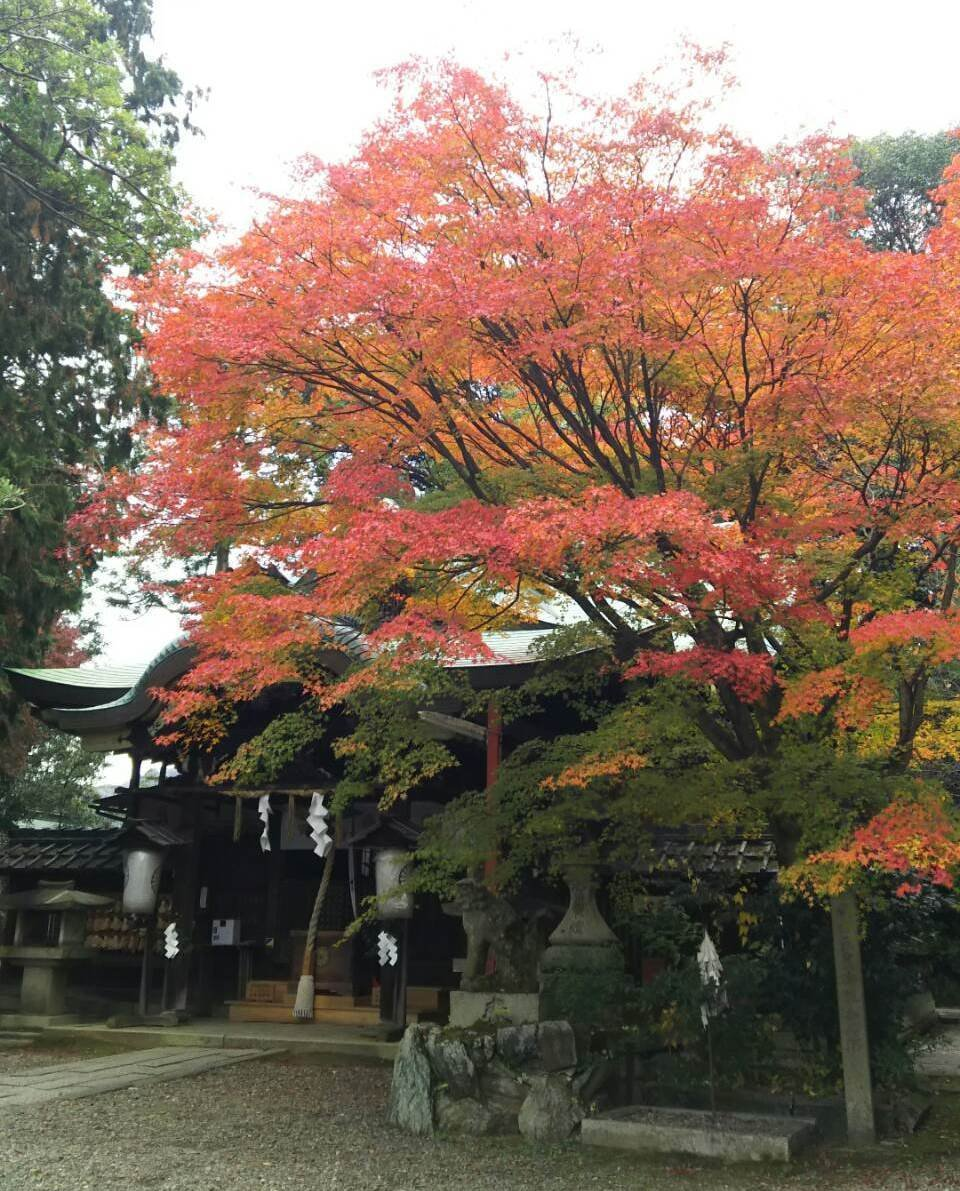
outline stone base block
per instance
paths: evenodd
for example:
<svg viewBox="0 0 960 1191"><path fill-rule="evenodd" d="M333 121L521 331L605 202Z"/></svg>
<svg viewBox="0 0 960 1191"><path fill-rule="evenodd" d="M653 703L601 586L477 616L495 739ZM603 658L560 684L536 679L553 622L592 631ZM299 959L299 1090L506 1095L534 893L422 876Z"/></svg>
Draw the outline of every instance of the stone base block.
<svg viewBox="0 0 960 1191"><path fill-rule="evenodd" d="M636 1152L679 1153L735 1161L788 1161L801 1149L812 1142L817 1134L814 1120L733 1113L714 1113L683 1109L649 1108L631 1105L582 1121L581 1140L585 1144Z"/></svg>
<svg viewBox="0 0 960 1191"><path fill-rule="evenodd" d="M63 965L25 964L22 974L20 1000L22 1011L29 1014L58 1015L64 1013L66 994L66 970Z"/></svg>
<svg viewBox="0 0 960 1191"><path fill-rule="evenodd" d="M45 1028L49 1026L64 1026L78 1024L81 1020L79 1016L74 1014L47 1014L13 1013L11 1014L0 1014L0 1028L9 1029L18 1029Z"/></svg>
<svg viewBox="0 0 960 1191"><path fill-rule="evenodd" d="M903 1029L905 1033L910 1034L923 1033L933 1028L938 1023L938 1012L933 995L928 991L923 991L908 997L904 1005L903 1016Z"/></svg>
<svg viewBox="0 0 960 1191"><path fill-rule="evenodd" d="M542 956L540 997L542 1017L547 1020L568 1020L576 1026L610 1027L619 1023L622 1013L624 990L624 958L619 946L615 942L607 944L551 944Z"/></svg>
<svg viewBox="0 0 960 1191"><path fill-rule="evenodd" d="M540 1018L540 1001L538 993L513 993L452 991L450 995L450 1006L449 1025L460 1028L469 1028L478 1023L519 1025L538 1022Z"/></svg>

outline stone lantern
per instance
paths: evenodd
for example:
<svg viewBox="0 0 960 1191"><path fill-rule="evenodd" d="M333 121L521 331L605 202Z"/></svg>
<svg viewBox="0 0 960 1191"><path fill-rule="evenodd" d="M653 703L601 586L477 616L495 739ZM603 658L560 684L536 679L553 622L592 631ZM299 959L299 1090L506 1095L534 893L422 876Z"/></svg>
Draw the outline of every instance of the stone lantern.
<svg viewBox="0 0 960 1191"><path fill-rule="evenodd" d="M594 865L588 861L567 863L563 871L570 894L569 906L563 919L550 936L549 945L541 958L540 977L540 1020L565 1019L577 1025L602 1027L617 1025L622 1015L625 969L623 954L618 940L604 919L596 903Z"/></svg>
<svg viewBox="0 0 960 1191"><path fill-rule="evenodd" d="M57 883L40 883L37 889L0 896L0 910L14 911L13 944L0 946L0 958L22 968L20 1012L42 1021L37 1024L44 1024L64 1014L68 968L71 963L94 956L96 951L85 946L86 918L89 910L113 904L111 898L74 889L73 882Z"/></svg>

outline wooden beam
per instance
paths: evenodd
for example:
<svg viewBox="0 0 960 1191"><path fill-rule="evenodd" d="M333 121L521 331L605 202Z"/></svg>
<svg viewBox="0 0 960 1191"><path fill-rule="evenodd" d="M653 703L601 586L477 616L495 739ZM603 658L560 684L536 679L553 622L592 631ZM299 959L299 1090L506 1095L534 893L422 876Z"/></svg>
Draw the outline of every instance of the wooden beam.
<svg viewBox="0 0 960 1191"><path fill-rule="evenodd" d="M421 710L417 713L419 719L428 725L439 728L448 733L475 740L482 743L487 739L487 729L471 721L437 712L426 710Z"/></svg>

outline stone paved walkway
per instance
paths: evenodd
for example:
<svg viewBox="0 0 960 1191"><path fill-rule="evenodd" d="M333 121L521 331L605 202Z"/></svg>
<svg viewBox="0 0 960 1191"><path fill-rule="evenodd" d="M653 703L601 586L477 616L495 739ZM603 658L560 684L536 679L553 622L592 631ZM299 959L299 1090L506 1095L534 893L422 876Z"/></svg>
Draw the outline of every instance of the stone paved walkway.
<svg viewBox="0 0 960 1191"><path fill-rule="evenodd" d="M30 1067L22 1074L0 1073L0 1112L8 1108L37 1105L55 1100L82 1097L130 1087L175 1079L217 1069L235 1063L264 1057L267 1052L258 1050L166 1046L41 1067Z"/></svg>

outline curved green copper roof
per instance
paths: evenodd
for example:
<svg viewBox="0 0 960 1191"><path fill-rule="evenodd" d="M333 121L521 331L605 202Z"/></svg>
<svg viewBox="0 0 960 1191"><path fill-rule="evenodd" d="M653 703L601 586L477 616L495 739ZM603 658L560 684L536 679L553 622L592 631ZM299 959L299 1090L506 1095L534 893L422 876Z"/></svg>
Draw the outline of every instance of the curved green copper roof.
<svg viewBox="0 0 960 1191"><path fill-rule="evenodd" d="M151 691L173 683L189 670L196 656L196 648L183 636L166 647L145 666L103 667L88 665L65 669L36 669L5 668L16 691L34 707L43 722L70 733L83 736L121 732L135 724L147 724L156 717L160 705ZM494 689L522 683L543 660L538 646L555 631L553 627L541 626L483 633L483 640L490 652L486 657L450 659L449 668L465 671L471 685L479 689ZM347 622L331 623L331 647L320 651L318 661L334 674L342 674L351 663L369 656L365 636L358 626Z"/></svg>
<svg viewBox="0 0 960 1191"><path fill-rule="evenodd" d="M112 700L85 707L45 707L39 713L44 722L66 731L79 734L96 733L118 729L154 718L158 710L158 702L152 692L155 688L167 685L182 676L190 667L196 655L196 647L180 637L161 651L145 668L141 667L139 677L131 687Z"/></svg>
<svg viewBox="0 0 960 1191"><path fill-rule="evenodd" d="M28 668L6 667L12 685L19 695L35 706L82 707L91 706L118 698L136 684L143 672L143 665L102 667L90 664L69 668Z"/></svg>

